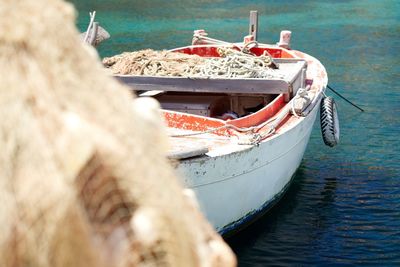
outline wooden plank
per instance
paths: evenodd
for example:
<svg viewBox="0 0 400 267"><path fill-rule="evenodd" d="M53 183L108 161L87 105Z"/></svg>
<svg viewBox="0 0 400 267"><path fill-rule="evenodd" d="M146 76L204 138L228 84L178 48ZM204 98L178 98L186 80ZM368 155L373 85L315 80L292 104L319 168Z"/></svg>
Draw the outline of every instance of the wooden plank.
<svg viewBox="0 0 400 267"><path fill-rule="evenodd" d="M287 92L289 86L288 82L281 80L249 79L217 79L197 78L199 79L176 77L164 77L142 76L120 76L114 76L122 82L132 87L132 90L148 91L155 90L183 92L193 92L216 93L240 93L263 94L278 94Z"/></svg>
<svg viewBox="0 0 400 267"><path fill-rule="evenodd" d="M277 63L282 64L280 63L289 64L293 64L299 62L304 62L305 66L307 66L307 63L305 59L299 58L274 58L274 61Z"/></svg>
<svg viewBox="0 0 400 267"><path fill-rule="evenodd" d="M302 71L306 66L306 62L296 60L290 61L278 60L280 71L285 74L285 79L239 78L222 78L178 77L146 76L124 75L113 75L120 81L130 86L135 91L151 91L155 90L160 91L191 92L214 93L245 94L270 94L291 93L293 89L297 90L297 88L292 88L296 80L302 75Z"/></svg>

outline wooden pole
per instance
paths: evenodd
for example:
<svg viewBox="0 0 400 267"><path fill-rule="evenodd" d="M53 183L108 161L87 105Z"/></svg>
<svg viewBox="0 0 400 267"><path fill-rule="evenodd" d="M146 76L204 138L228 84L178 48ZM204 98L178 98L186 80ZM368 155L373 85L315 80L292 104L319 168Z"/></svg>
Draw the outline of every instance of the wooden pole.
<svg viewBox="0 0 400 267"><path fill-rule="evenodd" d="M249 31L249 35L251 35L253 36L255 41L257 41L258 27L258 11L250 11L250 20Z"/></svg>

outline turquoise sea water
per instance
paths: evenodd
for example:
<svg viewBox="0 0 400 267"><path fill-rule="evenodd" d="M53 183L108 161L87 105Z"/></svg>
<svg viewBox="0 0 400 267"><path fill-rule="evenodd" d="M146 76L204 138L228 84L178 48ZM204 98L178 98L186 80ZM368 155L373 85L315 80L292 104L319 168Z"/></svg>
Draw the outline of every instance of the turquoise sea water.
<svg viewBox="0 0 400 267"><path fill-rule="evenodd" d="M336 97L341 125L341 144L333 149L323 145L318 122L315 126L304 159L288 192L279 205L251 227L228 241L237 254L240 266L335 265L367 265L400 266L400 47L400 1L393 0L333 1L242 1L204 0L192 1L137 1L131 0L109 1L99 0L81 1L73 0L79 12L77 24L81 31L86 28L89 10L97 10L97 19L111 34L112 38L101 45L99 52L102 57L124 52L147 48L161 49L189 45L194 29L206 29L211 36L230 41L240 41L248 30L248 15L250 10L258 10L260 14L259 41L274 43L278 40L280 30L287 29L292 31L292 48L304 51L320 59L328 71L330 85L364 108L367 112L361 113Z"/></svg>

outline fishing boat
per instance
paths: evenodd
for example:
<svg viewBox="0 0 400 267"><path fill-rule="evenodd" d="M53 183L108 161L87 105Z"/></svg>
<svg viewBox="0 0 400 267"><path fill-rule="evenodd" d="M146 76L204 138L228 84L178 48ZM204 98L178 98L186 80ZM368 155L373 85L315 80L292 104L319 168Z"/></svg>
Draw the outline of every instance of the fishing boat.
<svg viewBox="0 0 400 267"><path fill-rule="evenodd" d="M265 78L179 77L166 77L143 75L115 75L119 80L131 86L140 96L152 96L160 102L170 138L171 150L167 156L173 161L186 186L195 192L201 208L207 218L219 233L228 235L248 224L275 204L287 190L303 158L319 109L321 109L321 127L325 143L332 147L339 141L339 132L336 107L332 98L323 96L328 79L326 70L319 60L306 53L290 49L290 32L282 31L280 43L270 45L256 42L256 23L250 26L250 35L245 37L243 42L233 44L210 38L203 30L195 31L192 45L170 50L174 52L209 58L221 58L221 49L229 48L256 57L268 56L271 64L280 74L276 77Z"/></svg>

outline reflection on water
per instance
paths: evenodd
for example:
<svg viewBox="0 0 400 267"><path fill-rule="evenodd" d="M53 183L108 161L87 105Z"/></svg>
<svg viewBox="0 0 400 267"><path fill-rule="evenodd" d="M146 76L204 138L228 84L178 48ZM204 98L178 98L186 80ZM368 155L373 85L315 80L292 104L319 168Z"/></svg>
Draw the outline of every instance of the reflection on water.
<svg viewBox="0 0 400 267"><path fill-rule="evenodd" d="M263 218L229 241L237 254L241 266L294 265L359 265L368 263L372 265L400 265L400 115L400 1L392 0L374 1L370 0L358 1L295 1L255 0L213 1L151 0L147 1L125 0L114 1L96 0L74 1L80 13L77 25L82 31L86 28L89 10L97 10L97 20L111 33L112 38L100 45L100 55L103 56L150 47L158 49L182 46L190 43L193 29L206 29L211 36L230 41L238 41L247 34L249 10L258 10L260 14L259 39L270 43L277 42L280 30L289 29L293 31L292 38L293 47L317 56L327 68L331 85L367 111L363 114L337 98L341 127L341 145L332 149L324 146L320 134L320 130L317 122L302 164L291 186L282 201Z"/></svg>
<svg viewBox="0 0 400 267"><path fill-rule="evenodd" d="M390 189L387 183L391 178L392 172L386 173L385 169L371 169L366 168L362 171L346 164L342 166L335 177L329 177L332 171L314 169L312 164L305 160L298 172L292 186L280 203L263 218L255 223L250 227L228 241L238 255L242 266L257 266L299 264L346 264L367 262L371 264L377 264L381 262L395 263L400 261L399 245L400 239L399 219L400 215L400 187Z"/></svg>

